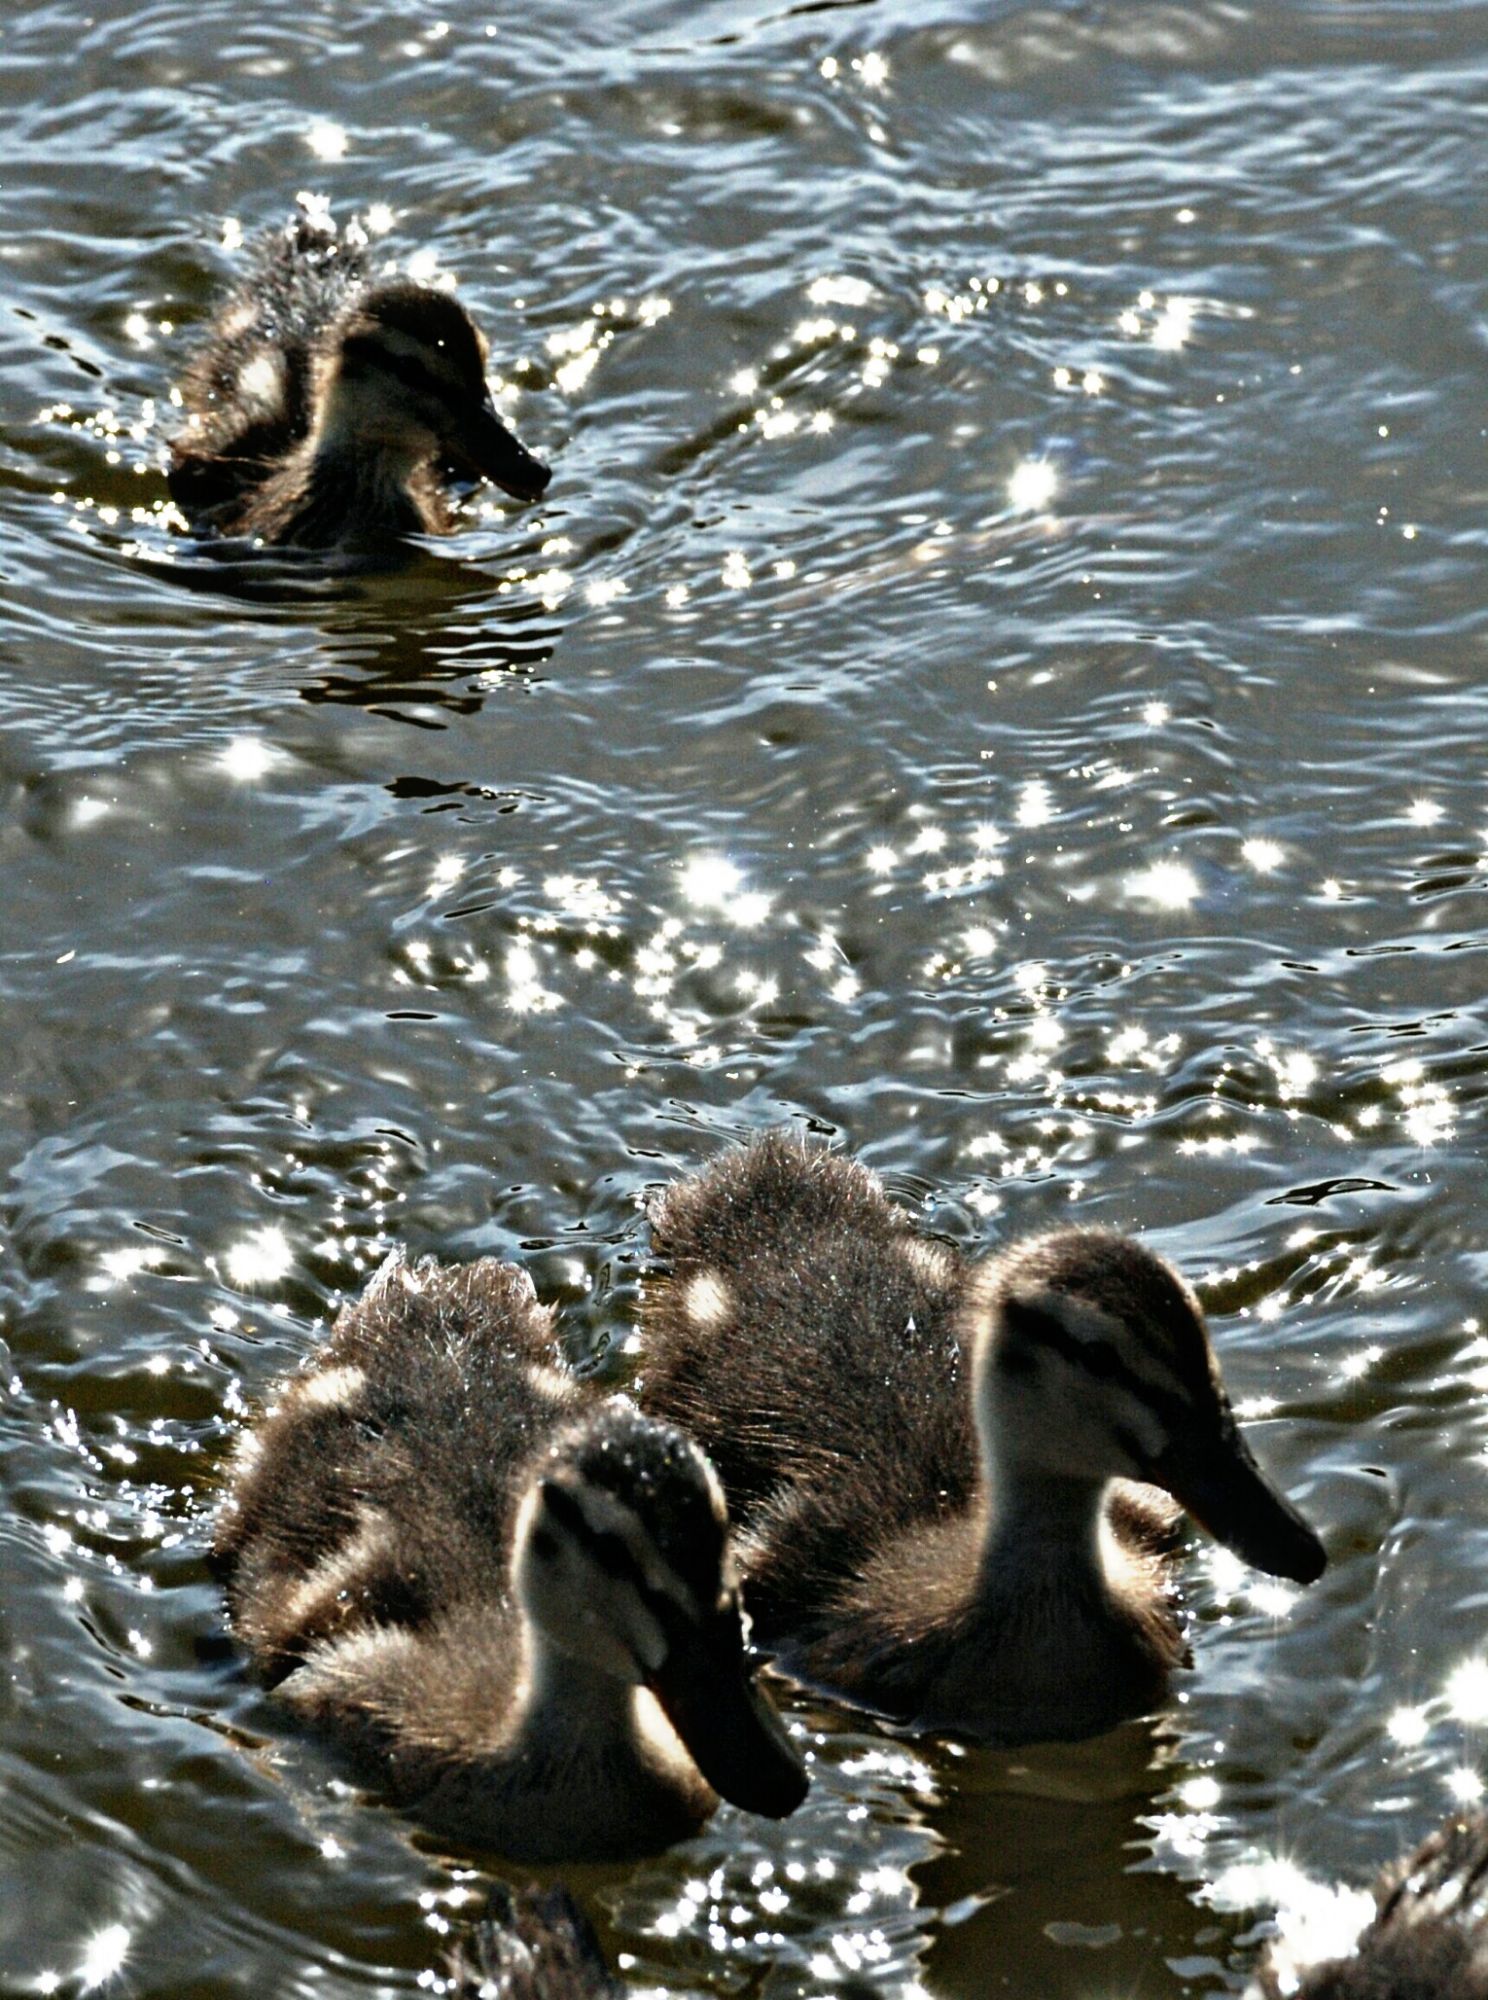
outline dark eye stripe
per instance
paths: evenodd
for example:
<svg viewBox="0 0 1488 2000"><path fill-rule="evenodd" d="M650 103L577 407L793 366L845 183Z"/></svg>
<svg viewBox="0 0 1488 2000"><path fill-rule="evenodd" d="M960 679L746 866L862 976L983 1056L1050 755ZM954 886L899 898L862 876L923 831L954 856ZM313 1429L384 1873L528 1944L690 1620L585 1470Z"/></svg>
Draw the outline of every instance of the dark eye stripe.
<svg viewBox="0 0 1488 2000"><path fill-rule="evenodd" d="M1111 1383L1121 1388L1157 1416L1170 1433L1182 1427L1187 1405L1181 1396L1163 1390L1139 1377L1122 1359L1114 1344L1105 1340L1082 1341L1075 1337L1055 1314L1011 1300L1005 1309L1014 1337L1030 1344L1044 1344L1099 1381Z"/></svg>
<svg viewBox="0 0 1488 2000"><path fill-rule="evenodd" d="M372 336L346 342L343 355L365 368L374 367L392 376L403 386L416 394L448 403L462 393L462 386L437 374L415 356L397 353L386 343Z"/></svg>
<svg viewBox="0 0 1488 2000"><path fill-rule="evenodd" d="M401 384L417 393L448 402L458 391L457 386L437 376L422 363L410 357L392 355L383 349L382 356L383 364Z"/></svg>
<svg viewBox="0 0 1488 2000"><path fill-rule="evenodd" d="M580 1544L605 1573L632 1588L655 1619L665 1627L677 1619L679 1607L671 1597L652 1588L646 1580L629 1546L621 1536L611 1531L593 1529L578 1500L564 1487L553 1481L547 1481L543 1489L544 1503L554 1520L559 1523L572 1540Z"/></svg>

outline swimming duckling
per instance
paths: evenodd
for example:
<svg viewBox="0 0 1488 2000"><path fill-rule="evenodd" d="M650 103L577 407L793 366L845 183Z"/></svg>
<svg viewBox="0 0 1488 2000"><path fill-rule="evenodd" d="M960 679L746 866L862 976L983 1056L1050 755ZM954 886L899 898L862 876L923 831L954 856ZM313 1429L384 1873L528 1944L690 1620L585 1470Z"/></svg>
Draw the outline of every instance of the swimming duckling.
<svg viewBox="0 0 1488 2000"><path fill-rule="evenodd" d="M1089 1735L1156 1705L1186 1651L1167 1577L1179 1521L1168 1494L1249 1563L1302 1582L1326 1565L1317 1536L1259 1472L1231 1415L1196 1298L1169 1265L1136 1243L1103 1229L1065 1229L1014 1246L979 1266L916 1232L863 1166L776 1133L719 1159L704 1173L665 1192L652 1211L652 1239L664 1268L643 1290L641 1406L688 1429L711 1455L729 1497L756 1635L791 1675L902 1722L1005 1743Z"/></svg>
<svg viewBox="0 0 1488 2000"><path fill-rule="evenodd" d="M808 1788L801 1761L749 1674L742 1614L726 1550L726 1510L716 1477L695 1445L623 1398L602 1396L569 1373L526 1274L492 1259L449 1268L392 1255L258 1426L244 1434L214 1540L235 1634L278 1697L337 1744L365 1777L429 1827L522 1860L644 1855L696 1830L722 1796L771 1817L790 1813Z"/></svg>
<svg viewBox="0 0 1488 2000"><path fill-rule="evenodd" d="M1488 1821L1481 1813L1452 1820L1432 1834L1405 1860L1383 1871L1374 1888L1375 1911L1345 1953L1319 1960L1305 1935L1291 1936L1285 1931L1268 1949L1249 2000L1488 2000Z"/></svg>
<svg viewBox="0 0 1488 2000"><path fill-rule="evenodd" d="M567 1890L559 1885L544 1891L533 1888L516 1896L500 1884L492 1890L490 1913L449 1958L447 1991L462 2000L624 2000L626 1989L607 1966L589 1921Z"/></svg>
<svg viewBox="0 0 1488 2000"><path fill-rule="evenodd" d="M253 271L220 311L179 386L186 420L171 441L170 490L195 528L314 549L384 545L410 534L447 532L454 524L447 488L448 469L489 479L520 500L538 500L549 482L550 471L526 450L497 415L485 376L486 341L464 308L450 294L406 280L370 280L362 230L338 231L322 205L302 196L300 210L286 227L263 240Z"/></svg>

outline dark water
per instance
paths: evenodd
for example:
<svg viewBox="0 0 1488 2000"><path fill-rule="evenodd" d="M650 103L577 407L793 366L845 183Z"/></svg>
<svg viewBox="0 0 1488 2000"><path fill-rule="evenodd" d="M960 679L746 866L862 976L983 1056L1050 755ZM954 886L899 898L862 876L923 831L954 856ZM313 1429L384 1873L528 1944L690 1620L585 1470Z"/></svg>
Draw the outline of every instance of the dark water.
<svg viewBox="0 0 1488 2000"><path fill-rule="evenodd" d="M7 1992L413 1994L483 1878L342 1788L209 1647L221 1625L201 1554L214 1476L245 1409L397 1237L423 1252L519 1256L620 1381L649 1189L759 1126L805 1118L865 1155L937 1230L971 1243L1075 1215L1145 1230L1201 1284L1260 1455L1327 1533L1335 1566L1301 1597L1194 1554L1195 1661L1164 1726L1007 1758L883 1741L802 1706L818 1777L810 1804L781 1828L723 1813L699 1841L638 1870L577 1877L640 1986L770 1996L829 1990L1167 1999L1241 1984L1268 1857L1360 1878L1474 1790L1483 1761L1488 1348L1485 1220L1485 613L1488 6L1412 0L1038 6L559 0L501 13L340 0L12 5L0 28L4 125L0 747L3 1046L0 1399L0 1960ZM159 437L189 329L239 264L224 242L282 217L298 187L392 211L389 256L432 255L486 325L523 436L556 466L542 510L472 507L468 531L391 578L333 581L294 566L237 581L160 521Z"/></svg>

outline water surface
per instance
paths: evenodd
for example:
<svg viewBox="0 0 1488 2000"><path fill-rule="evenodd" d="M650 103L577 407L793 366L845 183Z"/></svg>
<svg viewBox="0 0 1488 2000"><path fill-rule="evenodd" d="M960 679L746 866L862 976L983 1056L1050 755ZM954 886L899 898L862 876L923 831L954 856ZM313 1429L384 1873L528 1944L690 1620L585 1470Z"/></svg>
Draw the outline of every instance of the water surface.
<svg viewBox="0 0 1488 2000"><path fill-rule="evenodd" d="M1196 1659L1165 1719L1080 1747L997 1756L887 1740L795 1701L818 1780L804 1812L778 1828L725 1811L697 1841L640 1869L576 1875L634 1981L674 1993L1110 1996L1215 1995L1242 1984L1256 1915L1232 1871L1269 1856L1360 1879L1481 1786L1488 1323L1482 1327L1487 702L1482 691L1488 8L1298 0L1142 7L548 0L509 18L368 0L58 4L13 10L0 29L6 131L0 648L1 1382L0 1968L13 1992L416 1994L484 1876L346 1790L219 1653L220 1606L201 1559L215 1479L245 1413L388 1247L522 1259L580 1355L623 1383L648 1191L764 1125L800 1120L865 1156L932 1229L976 1245L1073 1217L1143 1230L1199 1284L1260 1457L1327 1534L1332 1570L1300 1596L1199 1550L1187 1567ZM328 578L298 564L235 577L162 520L161 434L191 330L301 186L390 222L385 254L452 277L490 334L506 407L556 475L540 510L476 498L465 531L390 577Z"/></svg>

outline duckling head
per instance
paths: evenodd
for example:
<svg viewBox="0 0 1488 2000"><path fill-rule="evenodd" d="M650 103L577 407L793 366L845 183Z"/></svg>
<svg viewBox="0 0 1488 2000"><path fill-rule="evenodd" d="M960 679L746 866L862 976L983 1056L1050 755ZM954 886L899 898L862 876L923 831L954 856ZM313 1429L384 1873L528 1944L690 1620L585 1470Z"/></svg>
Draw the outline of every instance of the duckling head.
<svg viewBox="0 0 1488 2000"><path fill-rule="evenodd" d="M988 1465L1046 1481L1132 1479L1165 1489L1213 1536L1255 1567L1300 1582L1315 1581L1327 1563L1321 1541L1293 1506L1265 1479L1240 1432L1217 1368L1200 1304L1174 1268L1141 1245L1112 1231L1066 1229L1015 1247L977 1270L968 1289L962 1332L975 1357L978 1424Z"/></svg>
<svg viewBox="0 0 1488 2000"><path fill-rule="evenodd" d="M548 486L551 471L526 449L496 413L485 373L486 345L468 312L448 294L406 281L393 281L366 292L340 326L322 391L321 439L360 452L375 448L408 469L435 458L454 462L459 469L490 480L518 499L537 500Z"/></svg>
<svg viewBox="0 0 1488 2000"><path fill-rule="evenodd" d="M700 1450L681 1432L616 1397L557 1441L523 1505L516 1538L514 1580L519 1600L549 1646L623 1682L649 1688L704 1778L719 1795L756 1814L783 1818L800 1803L809 1785L804 1766L773 1708L754 1683L739 1592L728 1552L726 1507L718 1479Z"/></svg>

